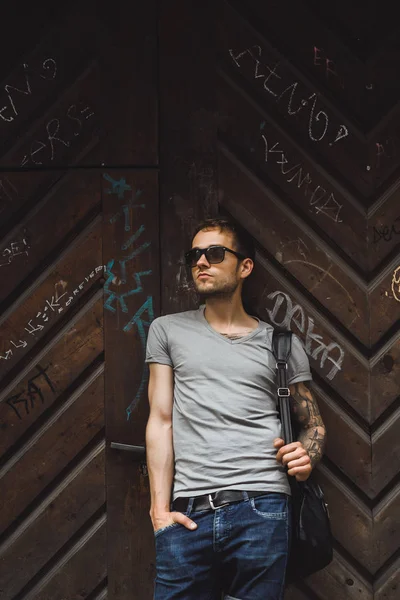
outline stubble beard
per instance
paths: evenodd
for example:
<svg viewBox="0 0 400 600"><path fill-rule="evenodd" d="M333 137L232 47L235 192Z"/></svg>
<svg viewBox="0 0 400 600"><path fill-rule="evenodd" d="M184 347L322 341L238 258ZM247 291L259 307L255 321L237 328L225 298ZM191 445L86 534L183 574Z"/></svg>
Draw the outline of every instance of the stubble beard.
<svg viewBox="0 0 400 600"><path fill-rule="evenodd" d="M210 289L203 290L195 283L196 290L200 297L201 301L205 301L209 298L222 299L229 301L233 296L239 285L238 281L234 281L230 282L225 282L218 285Z"/></svg>

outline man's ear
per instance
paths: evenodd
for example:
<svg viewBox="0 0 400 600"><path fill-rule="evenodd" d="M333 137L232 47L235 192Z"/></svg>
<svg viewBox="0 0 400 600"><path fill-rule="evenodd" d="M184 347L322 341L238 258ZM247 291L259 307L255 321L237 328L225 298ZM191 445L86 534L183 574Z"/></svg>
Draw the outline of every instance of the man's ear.
<svg viewBox="0 0 400 600"><path fill-rule="evenodd" d="M247 258L242 261L241 266L241 278L245 279L246 278L250 275L253 270L254 267L254 263L252 259L248 258Z"/></svg>

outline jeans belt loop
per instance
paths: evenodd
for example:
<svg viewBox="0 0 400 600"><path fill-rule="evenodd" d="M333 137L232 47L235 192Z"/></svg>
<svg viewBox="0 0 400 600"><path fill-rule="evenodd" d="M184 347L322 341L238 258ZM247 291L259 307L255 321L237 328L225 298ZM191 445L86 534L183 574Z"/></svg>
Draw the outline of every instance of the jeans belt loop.
<svg viewBox="0 0 400 600"><path fill-rule="evenodd" d="M186 510L187 516L191 516L189 515L191 514L194 501L194 497L190 497L188 500L188 504Z"/></svg>

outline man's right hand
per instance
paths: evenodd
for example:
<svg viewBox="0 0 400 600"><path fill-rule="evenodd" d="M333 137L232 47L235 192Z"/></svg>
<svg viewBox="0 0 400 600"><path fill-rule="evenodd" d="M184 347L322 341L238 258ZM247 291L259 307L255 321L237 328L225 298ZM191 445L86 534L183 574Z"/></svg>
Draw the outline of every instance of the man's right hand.
<svg viewBox="0 0 400 600"><path fill-rule="evenodd" d="M157 513L157 515L151 514L151 519L155 533L158 530L173 524L178 523L191 530L195 530L197 528L197 524L184 514L180 512L172 511L174 512Z"/></svg>

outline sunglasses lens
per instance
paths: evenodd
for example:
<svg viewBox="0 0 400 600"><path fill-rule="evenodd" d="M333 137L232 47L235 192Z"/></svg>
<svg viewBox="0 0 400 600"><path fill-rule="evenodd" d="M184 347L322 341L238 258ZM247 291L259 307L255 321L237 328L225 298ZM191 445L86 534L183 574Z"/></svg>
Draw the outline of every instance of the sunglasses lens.
<svg viewBox="0 0 400 600"><path fill-rule="evenodd" d="M191 267L195 267L203 253L205 256L207 261L211 264L215 264L220 263L224 260L225 252L224 247L214 246L216 247L211 247L205 250L199 249L193 249L187 252L185 255L186 264Z"/></svg>
<svg viewBox="0 0 400 600"><path fill-rule="evenodd" d="M212 247L206 250L206 257L209 263L211 264L215 264L220 263L224 260L225 252L224 248L216 246L217 247Z"/></svg>
<svg viewBox="0 0 400 600"><path fill-rule="evenodd" d="M197 249L193 249L189 251L185 254L185 256L186 264L191 267L195 266L200 257L200 251Z"/></svg>

